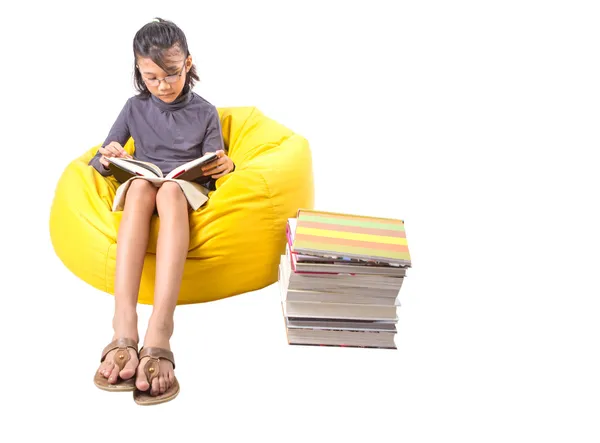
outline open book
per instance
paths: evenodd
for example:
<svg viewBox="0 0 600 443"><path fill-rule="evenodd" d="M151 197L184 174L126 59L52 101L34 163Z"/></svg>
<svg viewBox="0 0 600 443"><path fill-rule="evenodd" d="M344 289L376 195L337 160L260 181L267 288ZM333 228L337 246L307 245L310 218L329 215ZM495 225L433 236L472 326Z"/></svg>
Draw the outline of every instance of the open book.
<svg viewBox="0 0 600 443"><path fill-rule="evenodd" d="M112 157L107 159L110 163L110 169L114 176L120 183L124 183L131 178L137 176L157 178L174 179L176 178L181 180L192 181L204 176L202 167L217 160L218 156L214 153L209 153L199 158L192 160L177 167L164 177L159 167L151 163L129 158Z"/></svg>
<svg viewBox="0 0 600 443"><path fill-rule="evenodd" d="M110 163L110 168L114 176L121 184L117 189L112 208L113 212L123 210L127 191L133 180L142 179L149 181L158 188L166 181L176 182L180 187L188 202L194 211L204 204L208 199L208 189L193 181L204 176L202 167L216 160L218 156L214 153L209 153L204 156L181 165L174 169L164 177L159 167L151 163L134 159L113 157L108 159Z"/></svg>

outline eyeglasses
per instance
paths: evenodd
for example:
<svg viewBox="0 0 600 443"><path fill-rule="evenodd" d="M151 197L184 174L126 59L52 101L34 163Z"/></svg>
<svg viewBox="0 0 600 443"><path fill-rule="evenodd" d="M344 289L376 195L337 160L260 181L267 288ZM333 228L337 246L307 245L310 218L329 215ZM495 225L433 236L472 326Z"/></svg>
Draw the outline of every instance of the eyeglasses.
<svg viewBox="0 0 600 443"><path fill-rule="evenodd" d="M177 74L167 76L161 79L157 78L153 79L148 79L142 76L143 81L149 86L154 87L160 86L160 82L164 80L166 83L171 84L176 83L181 77L185 71L185 61L184 64L181 69L181 71Z"/></svg>

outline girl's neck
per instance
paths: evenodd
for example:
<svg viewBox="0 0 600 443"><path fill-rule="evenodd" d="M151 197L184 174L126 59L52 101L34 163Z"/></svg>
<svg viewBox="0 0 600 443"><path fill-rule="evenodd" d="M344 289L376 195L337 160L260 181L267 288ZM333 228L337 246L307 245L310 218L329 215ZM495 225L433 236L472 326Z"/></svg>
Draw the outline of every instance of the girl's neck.
<svg viewBox="0 0 600 443"><path fill-rule="evenodd" d="M150 97L153 103L160 109L164 111L174 111L180 109L184 107L188 104L191 99L192 95L190 89L186 85L180 94L173 102L167 103L164 102L157 97L153 95Z"/></svg>

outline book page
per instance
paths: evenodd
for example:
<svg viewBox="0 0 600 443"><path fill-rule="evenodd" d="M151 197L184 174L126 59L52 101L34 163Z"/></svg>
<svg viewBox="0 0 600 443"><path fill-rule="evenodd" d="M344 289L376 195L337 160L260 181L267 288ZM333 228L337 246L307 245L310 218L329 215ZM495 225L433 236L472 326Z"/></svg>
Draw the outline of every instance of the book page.
<svg viewBox="0 0 600 443"><path fill-rule="evenodd" d="M201 168L206 165L214 161L218 158L216 153L208 153L208 154L179 166L171 171L165 178L170 178L168 179L176 178L181 180L192 181L204 176L203 172Z"/></svg>
<svg viewBox="0 0 600 443"><path fill-rule="evenodd" d="M146 177L162 177L162 171L155 165L151 163L140 161L140 160L112 157L108 158L109 162L135 175L138 175Z"/></svg>

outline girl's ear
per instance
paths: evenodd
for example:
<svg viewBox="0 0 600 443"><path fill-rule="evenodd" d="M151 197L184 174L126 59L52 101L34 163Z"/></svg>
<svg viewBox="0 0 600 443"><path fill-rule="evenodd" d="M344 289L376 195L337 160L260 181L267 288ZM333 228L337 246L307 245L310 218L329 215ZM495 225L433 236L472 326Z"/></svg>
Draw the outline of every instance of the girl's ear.
<svg viewBox="0 0 600 443"><path fill-rule="evenodd" d="M191 55L189 55L186 60L185 66L186 68L186 72L190 72L189 71L191 68L193 63Z"/></svg>

